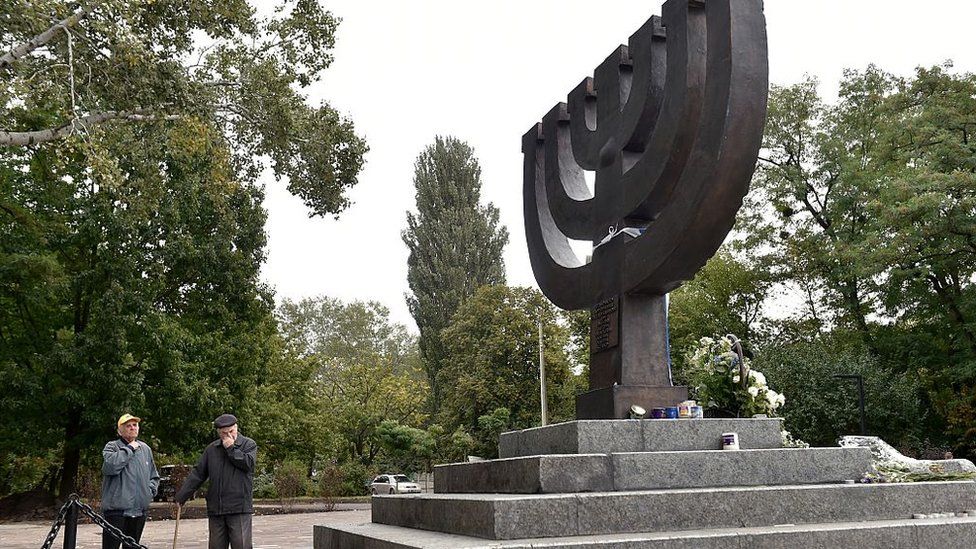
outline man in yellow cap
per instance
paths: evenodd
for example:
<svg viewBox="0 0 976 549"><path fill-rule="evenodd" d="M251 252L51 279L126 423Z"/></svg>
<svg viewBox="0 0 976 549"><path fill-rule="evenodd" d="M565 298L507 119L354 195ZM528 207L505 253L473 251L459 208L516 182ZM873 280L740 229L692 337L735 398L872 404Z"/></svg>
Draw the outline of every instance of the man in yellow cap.
<svg viewBox="0 0 976 549"><path fill-rule="evenodd" d="M102 487L101 510L107 521L138 542L141 537L149 509L149 505L158 490L159 476L150 447L138 439L141 419L130 414L124 414L117 420L117 430L118 438L107 443L103 450ZM102 549L118 549L122 541L107 532L103 531Z"/></svg>

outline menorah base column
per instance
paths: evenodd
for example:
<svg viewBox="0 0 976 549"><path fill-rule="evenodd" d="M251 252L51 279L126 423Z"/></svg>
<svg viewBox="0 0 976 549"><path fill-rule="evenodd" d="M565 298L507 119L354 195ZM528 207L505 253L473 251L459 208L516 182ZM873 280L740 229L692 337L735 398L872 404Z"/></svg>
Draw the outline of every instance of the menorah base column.
<svg viewBox="0 0 976 549"><path fill-rule="evenodd" d="M628 386L620 385L613 386L594 390L578 395L576 399L576 418L580 420L595 419L628 419L631 406L637 405L645 409L649 417L652 408L674 406L683 401L688 399L688 388L683 386L661 387L632 385Z"/></svg>

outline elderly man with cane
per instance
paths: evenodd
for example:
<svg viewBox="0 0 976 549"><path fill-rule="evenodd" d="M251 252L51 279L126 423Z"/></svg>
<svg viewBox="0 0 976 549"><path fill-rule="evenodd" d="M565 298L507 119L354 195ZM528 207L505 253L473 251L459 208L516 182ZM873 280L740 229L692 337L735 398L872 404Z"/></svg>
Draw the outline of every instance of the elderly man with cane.
<svg viewBox="0 0 976 549"><path fill-rule="evenodd" d="M152 451L148 445L138 440L141 419L125 413L117 420L117 430L118 438L107 443L103 450L103 474L101 504L102 513L108 522L138 542L142 534L151 500L157 493L160 478L154 462ZM119 549L121 541L103 530L102 537L102 549Z"/></svg>
<svg viewBox="0 0 976 549"><path fill-rule="evenodd" d="M183 505L201 484L209 478L211 483L206 495L209 524L209 549L227 549L228 545L233 549L252 549L252 533L251 522L253 511L252 499L253 479L257 448L255 441L238 433L237 418L230 414L222 414L214 422L219 439L208 445L174 498L178 504Z"/></svg>

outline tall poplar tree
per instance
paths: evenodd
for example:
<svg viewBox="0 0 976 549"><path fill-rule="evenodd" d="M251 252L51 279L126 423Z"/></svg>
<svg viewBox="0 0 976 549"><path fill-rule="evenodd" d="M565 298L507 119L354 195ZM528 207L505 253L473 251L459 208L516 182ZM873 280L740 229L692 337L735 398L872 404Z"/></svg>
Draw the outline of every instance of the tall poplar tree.
<svg viewBox="0 0 976 549"><path fill-rule="evenodd" d="M499 224L499 211L492 203L480 204L481 170L472 148L464 142L453 137L439 137L418 156L415 163L416 211L407 213L407 227L402 236L410 251L408 262L408 281L411 292L407 297L408 306L420 332L419 344L423 363L431 387L432 409L437 410L441 393L437 377L445 355L441 331L448 326L458 307L482 285L504 284L505 280L502 252L508 240L507 229Z"/></svg>

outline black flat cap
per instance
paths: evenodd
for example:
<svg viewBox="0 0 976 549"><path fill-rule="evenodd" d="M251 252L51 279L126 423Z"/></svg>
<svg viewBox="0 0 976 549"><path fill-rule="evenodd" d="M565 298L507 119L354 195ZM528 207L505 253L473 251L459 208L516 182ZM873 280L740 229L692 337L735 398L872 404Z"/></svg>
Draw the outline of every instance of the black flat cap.
<svg viewBox="0 0 976 549"><path fill-rule="evenodd" d="M216 418L213 423L215 428L222 428L229 427L237 423L237 419L234 415L230 414L223 414Z"/></svg>

